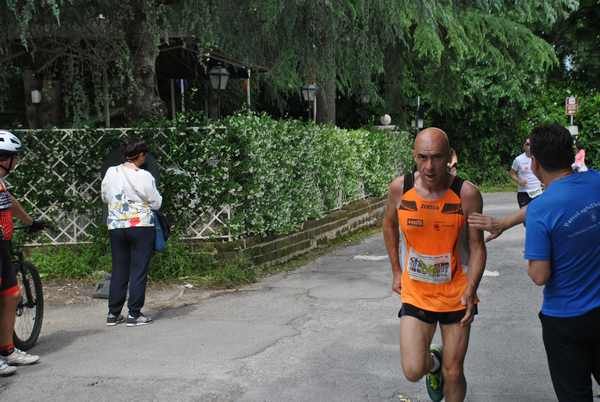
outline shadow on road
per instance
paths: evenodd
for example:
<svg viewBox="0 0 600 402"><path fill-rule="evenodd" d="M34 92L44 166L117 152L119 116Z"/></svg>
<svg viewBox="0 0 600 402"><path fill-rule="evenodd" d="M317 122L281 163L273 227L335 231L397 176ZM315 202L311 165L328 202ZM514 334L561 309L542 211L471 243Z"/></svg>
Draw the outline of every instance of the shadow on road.
<svg viewBox="0 0 600 402"><path fill-rule="evenodd" d="M38 354L42 356L49 353L54 353L72 344L75 340L100 333L102 329L87 329L83 330L68 331L64 330L54 332L46 335L42 335L34 349L32 349L31 353Z"/></svg>
<svg viewBox="0 0 600 402"><path fill-rule="evenodd" d="M153 319L157 320L160 319L169 319L181 317L185 316L189 314L197 308L197 307L192 304L185 304L185 305L174 307L164 307L155 311L152 315Z"/></svg>

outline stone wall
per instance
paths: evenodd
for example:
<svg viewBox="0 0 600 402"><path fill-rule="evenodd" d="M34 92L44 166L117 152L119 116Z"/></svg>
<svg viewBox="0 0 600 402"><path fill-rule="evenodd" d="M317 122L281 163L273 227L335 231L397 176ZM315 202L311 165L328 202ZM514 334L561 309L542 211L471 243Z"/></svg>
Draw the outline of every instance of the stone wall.
<svg viewBox="0 0 600 402"><path fill-rule="evenodd" d="M321 219L305 222L301 230L291 234L265 239L247 239L225 247L220 252L225 255L241 252L258 266L271 265L284 262L306 253L331 240L348 235L365 228L380 224L384 213L384 209L387 202L387 198L372 198L354 202L339 210L333 212Z"/></svg>

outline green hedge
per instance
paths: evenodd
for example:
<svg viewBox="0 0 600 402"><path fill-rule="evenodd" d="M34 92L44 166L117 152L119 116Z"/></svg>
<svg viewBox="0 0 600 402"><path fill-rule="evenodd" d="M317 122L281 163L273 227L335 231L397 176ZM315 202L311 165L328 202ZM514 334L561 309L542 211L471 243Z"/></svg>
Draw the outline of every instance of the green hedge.
<svg viewBox="0 0 600 402"><path fill-rule="evenodd" d="M320 217L341 204L364 196L381 196L386 193L388 184L401 166L410 166L411 140L409 134L376 130L346 130L291 120L274 120L264 115L241 113L215 123L209 123L201 129L186 126L189 122L182 120L181 126L102 130L86 129L71 131L52 130L19 132L28 152L23 162L9 178L18 197L27 192L27 198L40 209L45 209L53 203L57 204L53 211L61 210L83 212L94 215L101 220L102 206L92 190L99 190L98 178L101 165L109 150L115 146L124 135L142 137L148 142L162 168L159 186L164 198L163 209L176 223L176 228L180 230L203 213L227 205L234 206L230 229L235 237L288 233L308 219Z"/></svg>
<svg viewBox="0 0 600 402"><path fill-rule="evenodd" d="M407 165L406 159L410 157L410 137L405 134L363 130L348 131L329 126L321 126L290 120L275 121L263 115L246 115L233 116L224 122L230 133L240 140L243 151L233 170L232 178L240 185L241 195L234 203L234 221L246 234L257 235L289 232L308 219L320 217L329 211L352 200L362 198L361 187L367 196L382 196L387 192L387 186L401 164Z"/></svg>
<svg viewBox="0 0 600 402"><path fill-rule="evenodd" d="M565 116L564 105L565 98L571 95L577 95L580 105L580 109L574 119L574 123L579 129L579 139L586 150L586 165L600 170L600 94L596 90L579 87L575 84L562 83L553 85L548 85L541 95L532 103L527 116L520 124L519 128L522 138L526 137L536 125L547 123L556 123L566 126L570 120Z"/></svg>

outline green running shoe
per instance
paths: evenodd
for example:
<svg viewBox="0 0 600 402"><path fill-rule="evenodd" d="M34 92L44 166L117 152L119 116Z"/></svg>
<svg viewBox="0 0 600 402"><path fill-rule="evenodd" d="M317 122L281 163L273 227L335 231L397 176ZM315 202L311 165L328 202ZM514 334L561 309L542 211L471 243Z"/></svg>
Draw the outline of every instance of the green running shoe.
<svg viewBox="0 0 600 402"><path fill-rule="evenodd" d="M442 347L438 345L431 345L430 352L434 354L440 363L440 368L434 373L428 373L426 376L426 385L427 391L429 396L433 402L438 402L442 401L443 397L443 382L441 366L442 362Z"/></svg>

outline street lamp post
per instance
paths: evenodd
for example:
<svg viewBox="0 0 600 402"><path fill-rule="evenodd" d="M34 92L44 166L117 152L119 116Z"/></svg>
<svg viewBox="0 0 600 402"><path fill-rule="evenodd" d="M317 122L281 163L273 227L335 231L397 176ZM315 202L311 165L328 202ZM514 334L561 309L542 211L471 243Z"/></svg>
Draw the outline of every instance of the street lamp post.
<svg viewBox="0 0 600 402"><path fill-rule="evenodd" d="M104 106L105 127L109 128L111 124L110 119L110 97L109 84L107 70L107 64L103 64L102 69L103 98ZM95 22L101 36L106 38L107 34L107 25L109 22L104 14L102 13L97 15Z"/></svg>
<svg viewBox="0 0 600 402"><path fill-rule="evenodd" d="M211 68L208 73L211 85L212 88L217 91L218 95L218 106L217 108L218 118L220 118L221 100L221 92L226 89L228 82L230 74L228 70L223 66L216 66Z"/></svg>
<svg viewBox="0 0 600 402"><path fill-rule="evenodd" d="M423 127L423 119L421 113L421 107L420 96L417 96L417 102L415 118L414 124L417 134Z"/></svg>
<svg viewBox="0 0 600 402"><path fill-rule="evenodd" d="M316 99L316 94L318 90L318 86L314 83L312 84L306 85L302 87L302 96L305 101L308 102L308 116L311 120L311 102L312 104L312 120L316 123L316 112L317 108Z"/></svg>
<svg viewBox="0 0 600 402"><path fill-rule="evenodd" d="M41 91L37 89L33 89L31 92L31 103L35 105L36 105L40 104L42 99L42 95Z"/></svg>

